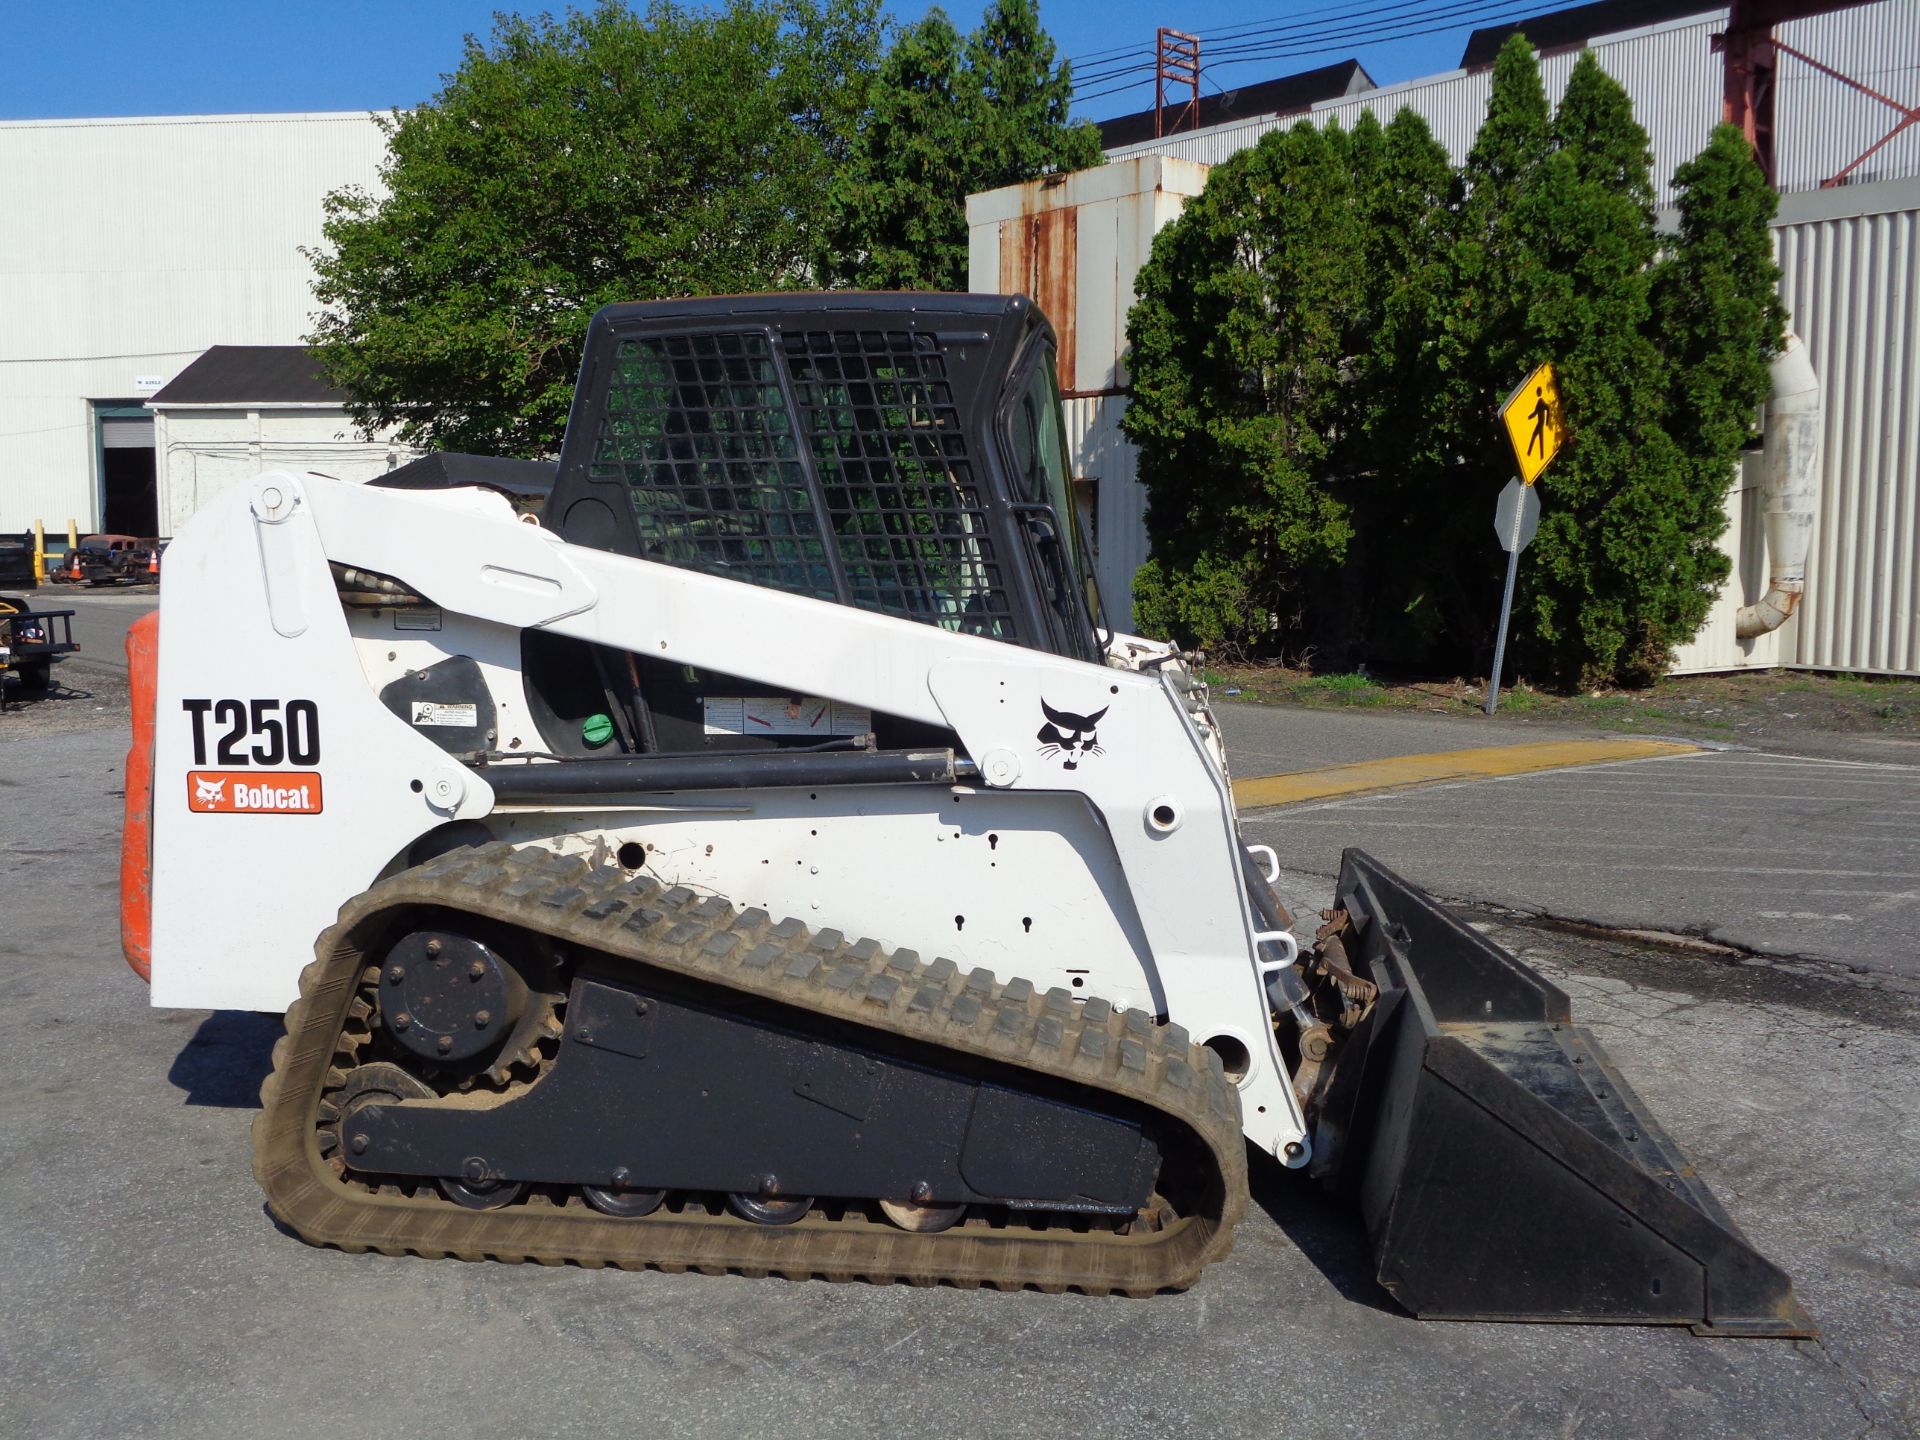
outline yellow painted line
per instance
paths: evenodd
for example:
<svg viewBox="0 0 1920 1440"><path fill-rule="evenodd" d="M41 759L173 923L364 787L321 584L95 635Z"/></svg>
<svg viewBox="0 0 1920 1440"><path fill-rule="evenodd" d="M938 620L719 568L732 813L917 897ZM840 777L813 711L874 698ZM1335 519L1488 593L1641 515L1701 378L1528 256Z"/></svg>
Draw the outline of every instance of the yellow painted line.
<svg viewBox="0 0 1920 1440"><path fill-rule="evenodd" d="M1237 780L1232 788L1237 806L1246 809L1273 807L1450 782L1481 779L1690 753L1702 748L1682 742L1639 738L1539 742L1402 756L1324 767L1319 769Z"/></svg>

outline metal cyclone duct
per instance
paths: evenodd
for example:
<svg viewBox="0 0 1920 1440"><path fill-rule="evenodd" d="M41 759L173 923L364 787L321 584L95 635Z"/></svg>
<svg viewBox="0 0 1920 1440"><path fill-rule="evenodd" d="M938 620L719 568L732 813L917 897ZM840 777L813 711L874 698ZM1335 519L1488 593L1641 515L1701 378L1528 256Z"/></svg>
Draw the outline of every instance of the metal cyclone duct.
<svg viewBox="0 0 1920 1440"><path fill-rule="evenodd" d="M1821 388L1806 348L1791 331L1773 364L1765 424L1765 473L1763 483L1763 509L1770 578L1768 592L1759 602L1741 607L1736 616L1736 636L1745 641L1777 629L1795 613L1805 589L1806 562L1818 508L1822 414Z"/></svg>

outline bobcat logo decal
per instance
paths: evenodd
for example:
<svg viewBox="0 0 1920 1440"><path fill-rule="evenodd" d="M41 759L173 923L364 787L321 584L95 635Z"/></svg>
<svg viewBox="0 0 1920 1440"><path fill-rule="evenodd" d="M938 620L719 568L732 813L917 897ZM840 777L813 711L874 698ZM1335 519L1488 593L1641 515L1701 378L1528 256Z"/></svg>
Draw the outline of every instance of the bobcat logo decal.
<svg viewBox="0 0 1920 1440"><path fill-rule="evenodd" d="M223 802L226 779L210 780L196 777L196 800L203 805L218 805Z"/></svg>
<svg viewBox="0 0 1920 1440"><path fill-rule="evenodd" d="M1041 755L1062 755L1064 770L1077 770L1081 757L1105 753L1098 743L1096 727L1110 706L1089 715L1083 715L1054 708L1043 699L1040 704L1047 721L1039 730L1036 738L1042 742Z"/></svg>

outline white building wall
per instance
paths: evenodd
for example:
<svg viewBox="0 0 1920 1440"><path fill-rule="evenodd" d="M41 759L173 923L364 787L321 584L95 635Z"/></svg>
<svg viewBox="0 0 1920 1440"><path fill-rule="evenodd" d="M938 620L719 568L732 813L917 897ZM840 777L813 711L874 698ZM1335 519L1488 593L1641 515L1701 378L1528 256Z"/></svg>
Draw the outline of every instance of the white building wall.
<svg viewBox="0 0 1920 1440"><path fill-rule="evenodd" d="M63 528L69 515L85 530L98 523L98 496L92 400L140 401L213 344L293 344L312 328L311 268L299 250L320 244L324 194L347 185L376 186L386 143L371 114L355 113L0 122L0 170L8 191L0 212L0 530L21 530L38 517Z"/></svg>
<svg viewBox="0 0 1920 1440"><path fill-rule="evenodd" d="M1778 630L1744 641L1736 635L1737 610L1764 597L1769 590L1764 532L1762 481L1766 459L1757 454L1746 457L1727 500L1729 523L1719 542L1731 562L1731 571L1694 640L1675 649L1668 673L1689 674L1778 667L1791 657L1799 623L1797 616Z"/></svg>
<svg viewBox="0 0 1920 1440"><path fill-rule="evenodd" d="M1125 409L1125 320L1135 301L1134 279L1150 254L1153 238L1203 188L1209 167L1176 158L1148 154L1069 175L1063 183L1030 182L968 197L970 290L999 292L1010 273L1003 263L1009 247L1021 245L1029 227L1065 212L1074 242L1052 253L1071 254L1072 273L1031 276L1016 288L1036 290L1044 309L1051 294L1071 294L1071 315L1048 313L1073 361L1071 375L1063 375L1064 413L1074 477L1096 485L1096 574L1111 622L1124 628L1131 623L1133 573L1146 561L1145 494L1135 475L1136 452L1118 428Z"/></svg>

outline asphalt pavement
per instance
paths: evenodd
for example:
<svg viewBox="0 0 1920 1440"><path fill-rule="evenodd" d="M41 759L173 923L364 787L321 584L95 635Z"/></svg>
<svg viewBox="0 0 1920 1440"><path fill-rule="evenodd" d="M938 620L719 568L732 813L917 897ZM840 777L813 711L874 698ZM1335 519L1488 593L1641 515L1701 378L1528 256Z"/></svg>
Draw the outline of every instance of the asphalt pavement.
<svg viewBox="0 0 1920 1440"><path fill-rule="evenodd" d="M1558 982L1757 1246L1786 1268L1824 1336L1818 1341L1723 1341L1658 1329L1418 1323L1375 1287L1357 1221L1302 1179L1255 1160L1254 1202L1231 1255L1187 1293L1137 1301L396 1259L309 1248L273 1225L248 1174L248 1131L278 1020L249 1014L157 1011L117 953L115 843L124 727L85 708L79 729L23 734L0 747L0 1435L507 1437L646 1432L670 1436L819 1431L842 1436L1267 1435L1482 1440L1491 1436L1825 1437L1914 1435L1920 1403L1920 1114L1909 1102L1920 1057L1920 1006L1868 976L1681 954L1496 921L1492 933Z"/></svg>
<svg viewBox="0 0 1920 1440"><path fill-rule="evenodd" d="M1845 761L1723 750L1430 787L1249 813L1242 822L1249 839L1274 847L1286 869L1315 877L1335 874L1343 846L1358 846L1410 880L1451 900L1496 905L1570 921L1694 936L1768 956L1816 959L1920 982L1920 764Z"/></svg>
<svg viewBox="0 0 1920 1440"><path fill-rule="evenodd" d="M126 632L136 619L158 607L157 587L146 585L123 588L50 586L34 592L34 608L44 610L73 609L72 633L81 650L62 663L84 669L103 668L124 675L127 669L124 646Z"/></svg>

